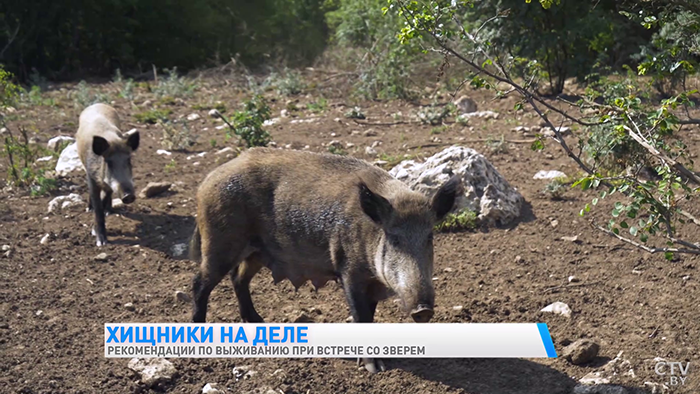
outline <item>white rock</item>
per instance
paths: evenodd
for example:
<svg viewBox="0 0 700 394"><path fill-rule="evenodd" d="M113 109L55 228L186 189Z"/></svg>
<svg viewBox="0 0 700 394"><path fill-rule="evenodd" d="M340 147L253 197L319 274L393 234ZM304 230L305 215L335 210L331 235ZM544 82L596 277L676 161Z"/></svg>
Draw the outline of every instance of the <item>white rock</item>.
<svg viewBox="0 0 700 394"><path fill-rule="evenodd" d="M556 170L545 171L547 170L542 170L538 172L533 176L533 179L549 179L564 178L568 175L560 171Z"/></svg>
<svg viewBox="0 0 700 394"><path fill-rule="evenodd" d="M117 198L112 200L112 208L119 208L125 205L122 200Z"/></svg>
<svg viewBox="0 0 700 394"><path fill-rule="evenodd" d="M218 118L222 115L221 114L217 109L211 109L208 113L209 116L214 118Z"/></svg>
<svg viewBox="0 0 700 394"><path fill-rule="evenodd" d="M58 196L51 200L48 205L48 212L50 213L54 212L59 209L63 210L68 208L72 206L82 205L84 202L81 197L81 196L75 193L72 193L66 196Z"/></svg>
<svg viewBox="0 0 700 394"><path fill-rule="evenodd" d="M4 246L3 244L1 250L4 252L9 251L11 248L11 246L6 244Z"/></svg>
<svg viewBox="0 0 700 394"><path fill-rule="evenodd" d="M280 117L285 118L289 116L289 111L286 109L282 109L280 112Z"/></svg>
<svg viewBox="0 0 700 394"><path fill-rule="evenodd" d="M187 250L188 246L186 243L180 243L172 246L171 249L173 256L178 257L183 255L186 250Z"/></svg>
<svg viewBox="0 0 700 394"><path fill-rule="evenodd" d="M163 358L151 358L143 359L133 358L128 362L128 367L141 375L141 381L148 386L152 386L162 381L169 381L177 372L173 364L169 361Z"/></svg>
<svg viewBox="0 0 700 394"><path fill-rule="evenodd" d="M51 235L47 233L41 238L40 243L41 244L47 244L49 240L50 236Z"/></svg>
<svg viewBox="0 0 700 394"><path fill-rule="evenodd" d="M574 393L579 394L624 394L629 393L620 386L604 386L604 391L595 385L606 385L615 380L617 376L626 376L635 377L636 375L631 367L631 362L623 358L623 353L621 350L615 358L607 363L600 369L587 374L579 380L582 386L589 386L589 388L581 387Z"/></svg>
<svg viewBox="0 0 700 394"><path fill-rule="evenodd" d="M215 154L218 155L229 152L231 152L234 150L230 147L226 147L216 152Z"/></svg>
<svg viewBox="0 0 700 394"><path fill-rule="evenodd" d="M202 117L197 113L193 113L189 115L188 114L187 119L189 121L194 121L199 119Z"/></svg>
<svg viewBox="0 0 700 394"><path fill-rule="evenodd" d="M221 389L219 389L218 384L214 383L208 383L203 387L202 392L202 394L221 394L225 393L225 391Z"/></svg>
<svg viewBox="0 0 700 394"><path fill-rule="evenodd" d="M568 317L570 317L572 312L569 306L562 302L557 301L547 306L540 311L542 312L546 312L558 314Z"/></svg>
<svg viewBox="0 0 700 394"><path fill-rule="evenodd" d="M525 126L518 126L512 129L511 130L511 131L516 132L526 133L530 131L530 128L529 128Z"/></svg>
<svg viewBox="0 0 700 394"><path fill-rule="evenodd" d="M263 126L270 126L275 124L279 122L280 120L280 118L273 118L271 119L266 120L263 122Z"/></svg>
<svg viewBox="0 0 700 394"><path fill-rule="evenodd" d="M37 163L42 162L47 162L54 158L52 157L54 156L47 156L39 158L36 161Z"/></svg>
<svg viewBox="0 0 700 394"><path fill-rule="evenodd" d="M464 113L459 116L463 118L469 119L473 117L482 118L486 120L491 119L498 119L499 115L498 113L491 111L476 111L478 112Z"/></svg>
<svg viewBox="0 0 700 394"><path fill-rule="evenodd" d="M83 168L82 164L78 155L77 143L73 143L66 147L61 153L55 168L56 173L61 176L65 176L74 170Z"/></svg>
<svg viewBox="0 0 700 394"><path fill-rule="evenodd" d="M368 145L365 149L365 154L367 154L369 156L373 157L377 156L377 151L373 148L369 146Z"/></svg>
<svg viewBox="0 0 700 394"><path fill-rule="evenodd" d="M477 105L474 100L467 96L462 96L454 102L454 104L461 114L477 112Z"/></svg>
<svg viewBox="0 0 700 394"><path fill-rule="evenodd" d="M328 143L328 145L329 147L342 148L342 142L337 140L333 140Z"/></svg>
<svg viewBox="0 0 700 394"><path fill-rule="evenodd" d="M569 283L573 283L580 282L580 279L575 276L574 277L573 275L568 277L568 281Z"/></svg>
<svg viewBox="0 0 700 394"><path fill-rule="evenodd" d="M461 179L465 194L458 196L455 206L455 210L469 209L477 213L480 220L489 223L507 224L520 216L522 204L524 200L521 194L507 182L485 157L472 149L459 146L452 146L427 159L424 163L418 163L413 160L405 160L390 170L390 174L407 184L411 188L428 196L432 197L441 185L453 175L458 175Z"/></svg>
<svg viewBox="0 0 700 394"><path fill-rule="evenodd" d="M75 138L68 136L59 136L52 138L48 141L47 145L48 149L55 151L59 148L62 143L67 142L71 142L71 143L75 141Z"/></svg>
<svg viewBox="0 0 700 394"><path fill-rule="evenodd" d="M155 152L159 155L165 155L170 156L172 153L166 150L160 149L159 149Z"/></svg>

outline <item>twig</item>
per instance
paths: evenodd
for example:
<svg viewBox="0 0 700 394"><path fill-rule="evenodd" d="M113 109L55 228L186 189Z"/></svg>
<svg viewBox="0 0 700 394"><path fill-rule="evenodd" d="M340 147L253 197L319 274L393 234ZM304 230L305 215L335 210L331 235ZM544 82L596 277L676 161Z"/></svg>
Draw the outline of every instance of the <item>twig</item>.
<svg viewBox="0 0 700 394"><path fill-rule="evenodd" d="M641 244L637 242L621 236L613 232L598 225L592 224L593 227L607 234L615 237L624 242L646 251L653 254L656 253L665 253L669 252L674 253L680 253L695 254L700 255L700 250L680 248L675 248L663 247L665 248L650 247Z"/></svg>
<svg viewBox="0 0 700 394"><path fill-rule="evenodd" d="M700 221L688 212L683 210L680 210L679 213L689 219L694 223L699 226L700 226Z"/></svg>

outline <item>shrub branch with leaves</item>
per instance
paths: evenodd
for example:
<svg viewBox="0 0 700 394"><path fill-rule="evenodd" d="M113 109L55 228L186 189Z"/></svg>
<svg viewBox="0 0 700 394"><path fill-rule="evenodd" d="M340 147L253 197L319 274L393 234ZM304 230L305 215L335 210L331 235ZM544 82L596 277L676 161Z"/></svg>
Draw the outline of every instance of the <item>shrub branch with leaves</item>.
<svg viewBox="0 0 700 394"><path fill-rule="evenodd" d="M479 25L468 25L462 18L472 5L467 1L425 0L417 1L391 0L383 12L403 17L405 24L398 33L399 43L418 42L426 52L434 52L467 65L472 72L464 81L474 86L496 89L500 98L516 92L523 98L515 109L522 109L526 103L554 133L552 137L585 174L573 183L584 190L595 189L598 195L581 210L582 217L604 198L616 199L607 228L591 221L592 226L614 237L652 253L664 253L669 260L676 253L700 254L700 242L681 239L677 236L677 225L689 222L700 226L700 222L686 208L697 202L700 178L692 169L693 165L679 132L685 124L700 122L689 115L694 102L689 98L697 91L683 91L654 105L640 97L640 90L618 79L598 80L577 103L559 97L551 100L541 96L537 90L538 82L544 76L537 67L523 68L522 64L531 64L528 60L512 56L507 47L495 45L480 34L490 22L511 23L506 12L500 11ZM660 67L662 72L694 72L692 61L698 50L689 44L692 40L676 40L673 44L684 49L672 51L678 66L673 70ZM683 3L669 0L660 13L665 17L654 21L663 25L682 13L693 11L683 7ZM581 126L577 146L571 147L558 128L566 122ZM663 78L658 68L643 63L638 72L642 74L653 72ZM530 7L554 8L559 6L560 1L541 1L542 5L532 3ZM685 34L700 35L700 24L684 26ZM544 149L544 137L540 134L532 149ZM496 86L510 86L507 91L498 91ZM663 242L666 246L652 246Z"/></svg>

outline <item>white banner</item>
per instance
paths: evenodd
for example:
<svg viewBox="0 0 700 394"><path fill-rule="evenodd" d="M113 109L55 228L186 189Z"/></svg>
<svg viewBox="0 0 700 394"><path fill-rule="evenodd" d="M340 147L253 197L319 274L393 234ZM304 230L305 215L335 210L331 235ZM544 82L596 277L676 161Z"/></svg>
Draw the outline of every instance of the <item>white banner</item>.
<svg viewBox="0 0 700 394"><path fill-rule="evenodd" d="M250 357L284 358L365 357L436 358L553 358L557 357L546 323L509 323L497 324L475 323L430 323L426 324L372 323L362 324L340 323L286 324L265 323L261 324L185 324L169 323L147 324L134 323L114 324L107 323L105 327L105 357L118 358L142 357L195 358L227 358Z"/></svg>

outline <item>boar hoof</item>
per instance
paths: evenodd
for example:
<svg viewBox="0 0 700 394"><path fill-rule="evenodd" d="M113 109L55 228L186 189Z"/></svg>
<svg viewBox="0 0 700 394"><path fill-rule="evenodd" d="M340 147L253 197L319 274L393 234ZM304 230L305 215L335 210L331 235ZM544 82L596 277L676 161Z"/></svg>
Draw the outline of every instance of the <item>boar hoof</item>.
<svg viewBox="0 0 700 394"><path fill-rule="evenodd" d="M108 241L104 240L97 239L96 244L97 247L99 247L103 246L107 244L107 242Z"/></svg>
<svg viewBox="0 0 700 394"><path fill-rule="evenodd" d="M386 371L385 365L381 359L366 358L358 359L358 365L363 365L366 370L372 374L382 371Z"/></svg>

